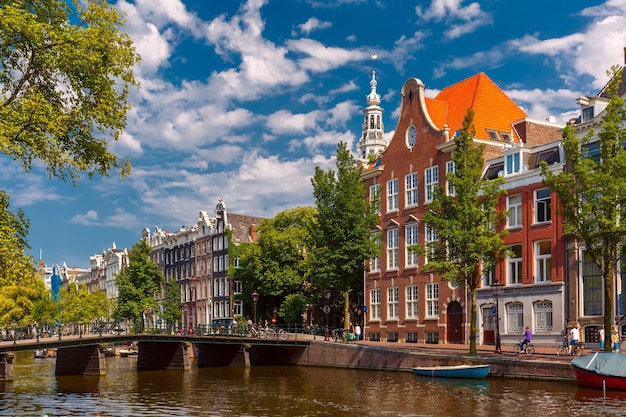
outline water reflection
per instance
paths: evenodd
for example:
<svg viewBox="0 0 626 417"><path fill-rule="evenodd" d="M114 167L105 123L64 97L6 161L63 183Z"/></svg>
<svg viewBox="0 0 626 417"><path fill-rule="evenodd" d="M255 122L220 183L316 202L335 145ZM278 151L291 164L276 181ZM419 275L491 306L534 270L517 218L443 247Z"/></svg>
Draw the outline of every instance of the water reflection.
<svg viewBox="0 0 626 417"><path fill-rule="evenodd" d="M101 377L83 376L54 377L54 359L36 359L23 355L16 358L13 385L0 393L0 416L164 416L343 416L348 415L393 417L398 416L503 416L536 415L542 417L568 415L623 415L623 407L626 403L626 393L608 393L604 397L601 391L579 388L573 383L566 383L490 378L486 380L449 380L418 377L409 372L387 372L345 369L293 367L268 367L194 368L190 371L135 371L136 358L106 358L107 374Z"/></svg>

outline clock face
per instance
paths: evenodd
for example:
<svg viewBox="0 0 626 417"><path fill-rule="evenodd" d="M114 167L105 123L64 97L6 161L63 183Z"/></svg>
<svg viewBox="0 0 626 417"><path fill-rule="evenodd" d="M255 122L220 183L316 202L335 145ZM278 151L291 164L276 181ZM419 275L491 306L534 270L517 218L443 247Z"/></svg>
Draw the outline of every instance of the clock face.
<svg viewBox="0 0 626 417"><path fill-rule="evenodd" d="M416 142L416 128L414 125L410 125L408 129L407 128L406 136L407 146L412 149Z"/></svg>

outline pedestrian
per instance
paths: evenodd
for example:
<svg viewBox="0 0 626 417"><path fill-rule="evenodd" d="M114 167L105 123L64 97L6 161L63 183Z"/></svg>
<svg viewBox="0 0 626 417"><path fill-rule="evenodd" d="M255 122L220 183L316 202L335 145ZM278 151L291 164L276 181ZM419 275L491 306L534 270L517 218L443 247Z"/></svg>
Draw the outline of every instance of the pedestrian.
<svg viewBox="0 0 626 417"><path fill-rule="evenodd" d="M522 342L520 344L520 351L523 352L525 351L527 345L531 342L532 338L532 332L528 326L527 325L524 334L524 338Z"/></svg>
<svg viewBox="0 0 626 417"><path fill-rule="evenodd" d="M600 351L604 350L605 344L605 334L604 325L602 325L598 332L599 340Z"/></svg>
<svg viewBox="0 0 626 417"><path fill-rule="evenodd" d="M355 327L356 340L361 340L361 328L359 324L358 323Z"/></svg>

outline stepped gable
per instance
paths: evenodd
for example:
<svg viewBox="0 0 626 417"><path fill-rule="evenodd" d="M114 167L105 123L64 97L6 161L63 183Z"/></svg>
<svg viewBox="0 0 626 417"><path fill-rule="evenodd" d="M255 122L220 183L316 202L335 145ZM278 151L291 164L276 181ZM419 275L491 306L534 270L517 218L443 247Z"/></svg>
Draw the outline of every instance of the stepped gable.
<svg viewBox="0 0 626 417"><path fill-rule="evenodd" d="M479 73L471 77L443 89L434 99L426 100L428 111L434 123L441 129L447 123L451 137L462 128L463 120L468 108L472 108L475 112L474 123L476 130L476 139L491 140L486 129L512 134L514 141L519 143L520 139L511 127L511 122L528 117L526 113L516 104L484 73Z"/></svg>

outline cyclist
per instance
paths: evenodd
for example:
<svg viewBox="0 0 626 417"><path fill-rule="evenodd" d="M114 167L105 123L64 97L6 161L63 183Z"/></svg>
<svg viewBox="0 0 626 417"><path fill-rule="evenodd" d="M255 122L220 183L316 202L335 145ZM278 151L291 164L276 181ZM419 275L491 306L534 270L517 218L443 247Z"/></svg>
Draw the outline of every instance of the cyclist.
<svg viewBox="0 0 626 417"><path fill-rule="evenodd" d="M527 325L524 334L524 338L520 344L520 352L524 352L526 348L527 345L531 342L532 338L532 332L528 326Z"/></svg>
<svg viewBox="0 0 626 417"><path fill-rule="evenodd" d="M572 325L570 330L569 333L569 337L570 337L568 353L570 353L571 355L572 350L572 346L578 342L579 342L580 337L579 335L579 331L576 325Z"/></svg>

